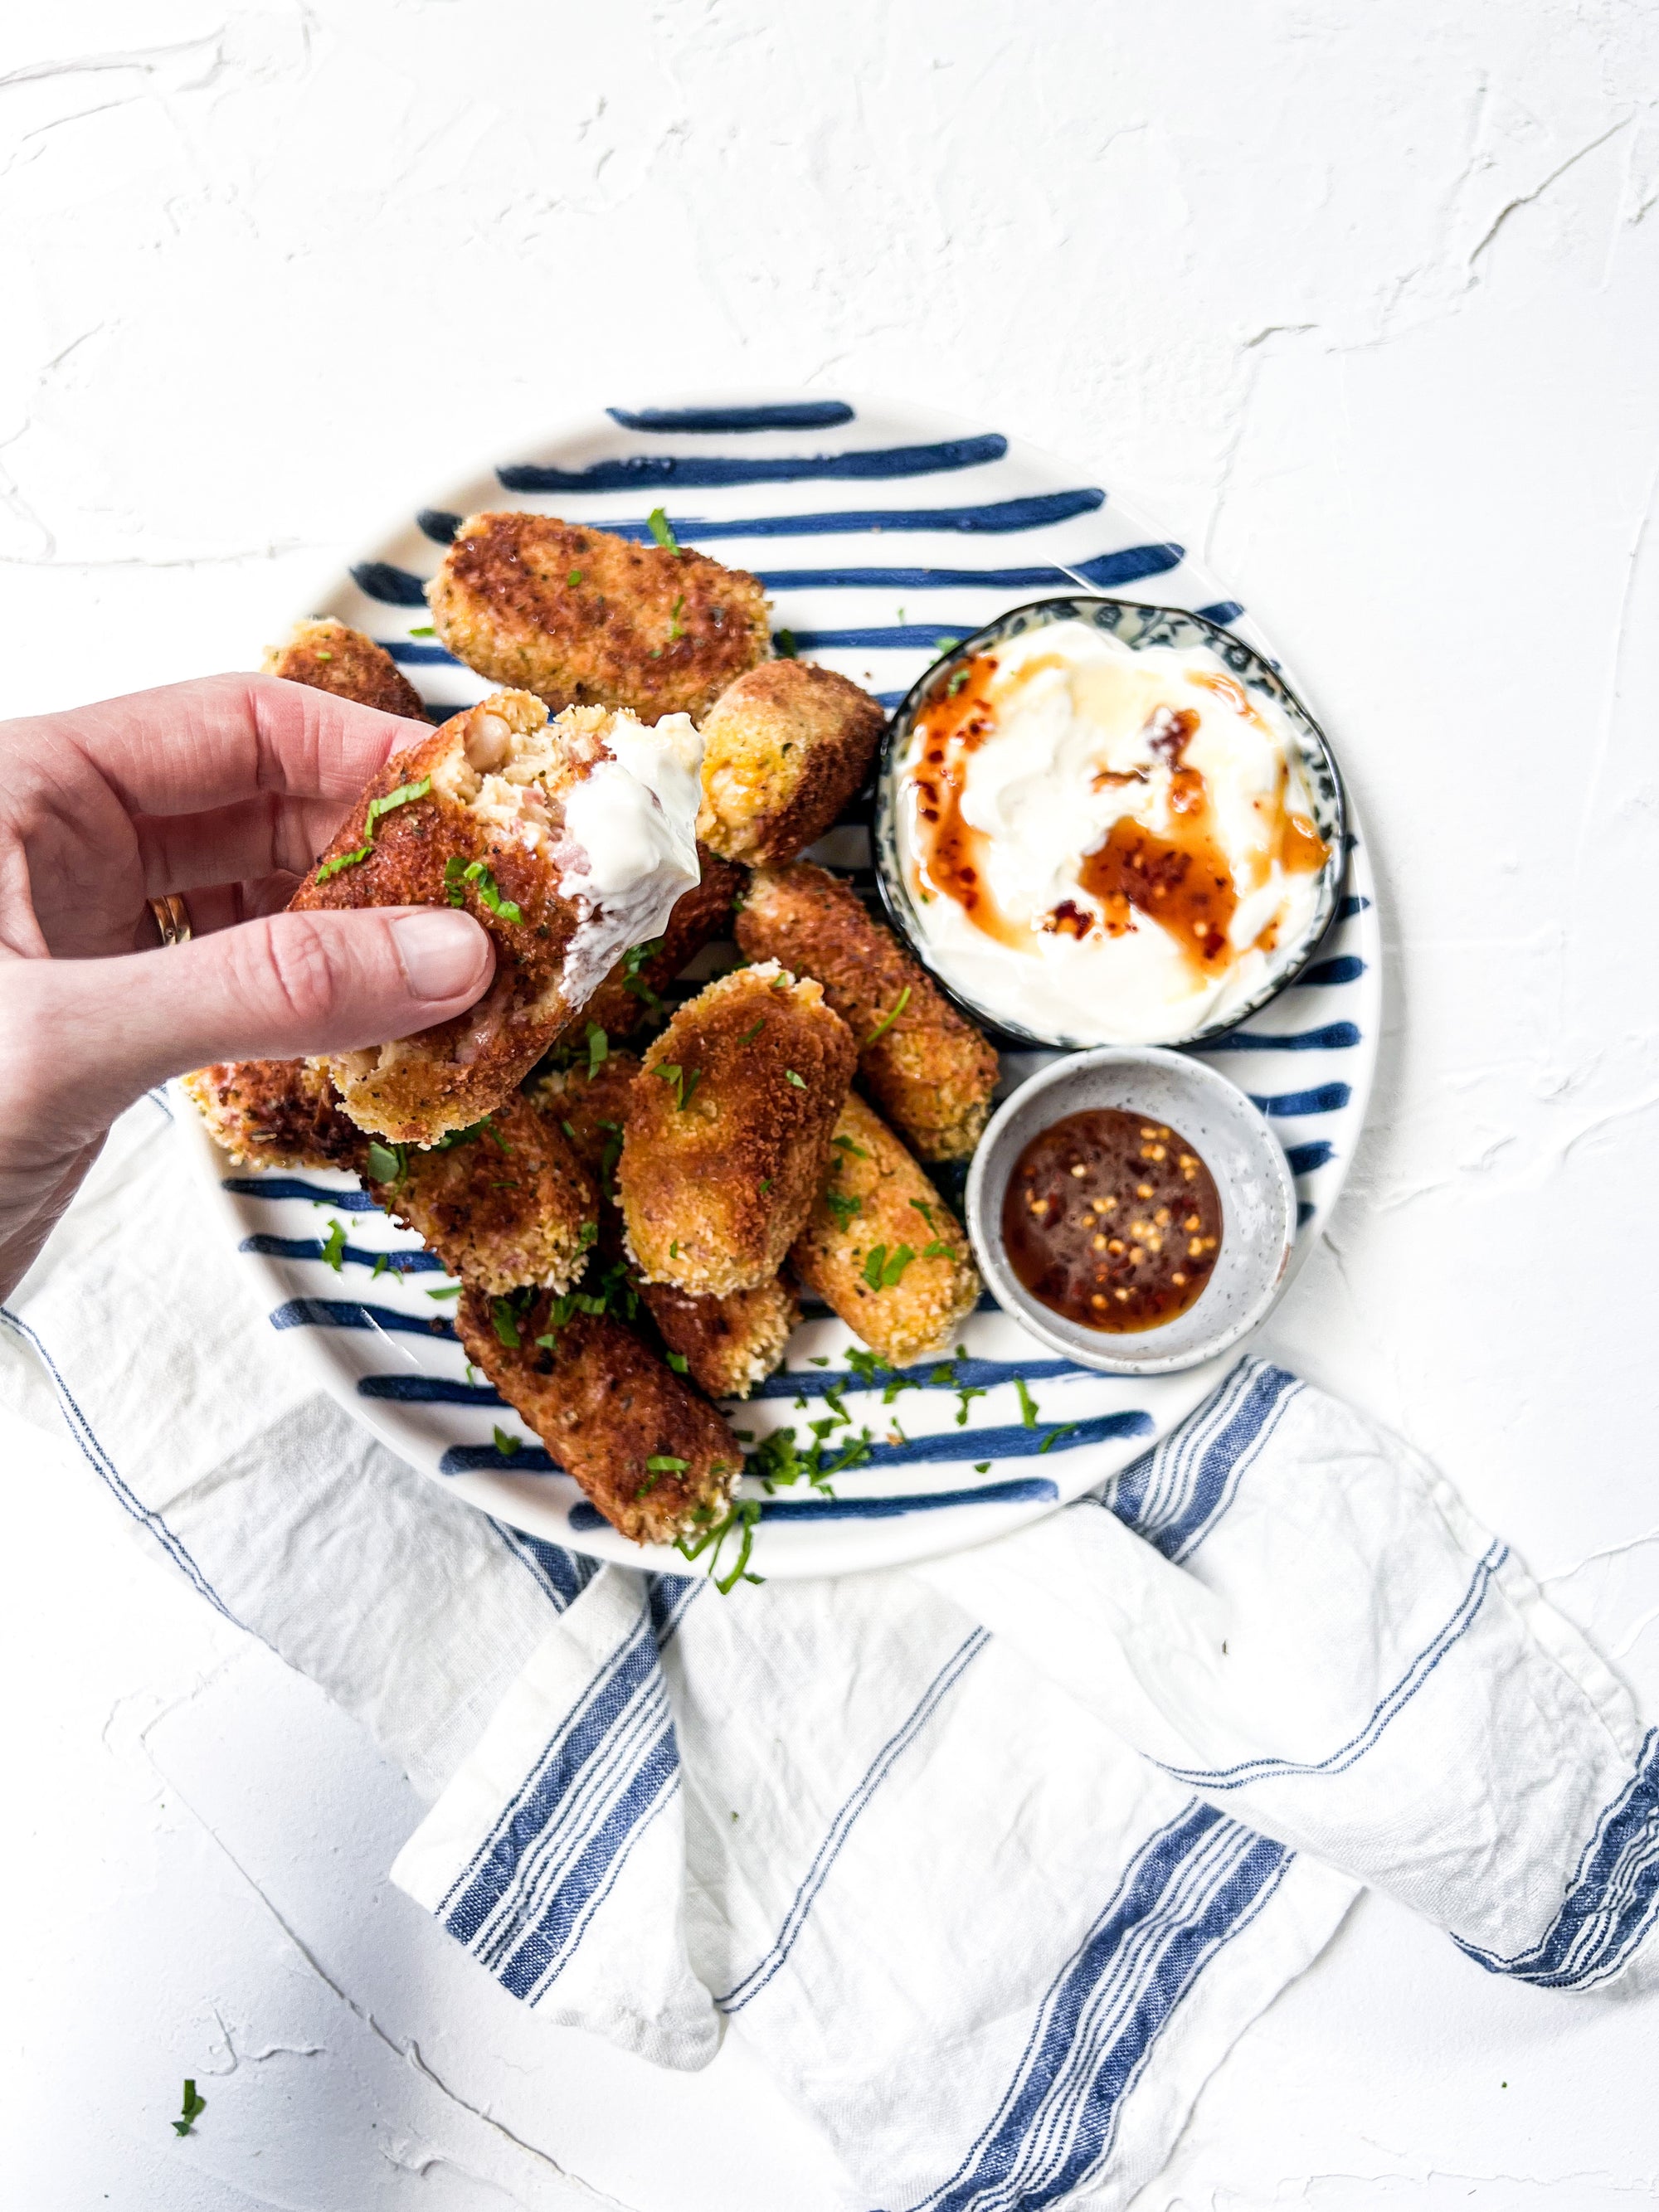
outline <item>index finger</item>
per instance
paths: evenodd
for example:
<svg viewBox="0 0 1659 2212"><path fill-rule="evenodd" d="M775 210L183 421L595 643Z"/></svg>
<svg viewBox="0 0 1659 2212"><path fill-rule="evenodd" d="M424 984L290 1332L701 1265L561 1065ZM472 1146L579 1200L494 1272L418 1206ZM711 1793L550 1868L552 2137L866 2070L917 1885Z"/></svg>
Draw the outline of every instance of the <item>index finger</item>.
<svg viewBox="0 0 1659 2212"><path fill-rule="evenodd" d="M195 812L267 793L349 803L394 751L431 732L430 728L305 685L268 676L233 672L159 688L39 720L55 744L68 744L110 786L129 813L159 817Z"/></svg>

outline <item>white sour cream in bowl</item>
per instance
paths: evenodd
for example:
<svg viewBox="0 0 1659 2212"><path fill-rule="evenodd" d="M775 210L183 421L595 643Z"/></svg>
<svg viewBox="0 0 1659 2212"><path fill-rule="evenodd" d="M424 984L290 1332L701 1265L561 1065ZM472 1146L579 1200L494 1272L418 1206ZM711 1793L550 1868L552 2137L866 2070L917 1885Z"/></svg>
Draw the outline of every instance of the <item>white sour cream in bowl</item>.
<svg viewBox="0 0 1659 2212"><path fill-rule="evenodd" d="M1200 617L1107 601L1062 600L1019 611L968 641L922 681L896 718L878 813L877 848L884 894L921 957L975 1014L1012 1036L1062 1046L1190 1042L1229 1027L1269 999L1304 963L1332 915L1343 861L1340 786L1320 733L1268 664Z"/></svg>

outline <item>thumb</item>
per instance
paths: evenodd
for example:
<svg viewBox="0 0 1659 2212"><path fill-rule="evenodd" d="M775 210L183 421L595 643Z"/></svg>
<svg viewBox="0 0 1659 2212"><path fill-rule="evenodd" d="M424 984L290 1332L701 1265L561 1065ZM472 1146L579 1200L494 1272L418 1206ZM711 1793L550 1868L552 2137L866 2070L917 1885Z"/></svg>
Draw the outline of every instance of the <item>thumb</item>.
<svg viewBox="0 0 1659 2212"><path fill-rule="evenodd" d="M373 1045L413 1034L457 1015L482 995L494 971L489 934L470 915L445 908L412 908L278 914L172 947L114 959L9 963L8 982L42 1000L35 1025L73 1121L101 1124L143 1091L167 1077L215 1060L289 1058Z"/></svg>

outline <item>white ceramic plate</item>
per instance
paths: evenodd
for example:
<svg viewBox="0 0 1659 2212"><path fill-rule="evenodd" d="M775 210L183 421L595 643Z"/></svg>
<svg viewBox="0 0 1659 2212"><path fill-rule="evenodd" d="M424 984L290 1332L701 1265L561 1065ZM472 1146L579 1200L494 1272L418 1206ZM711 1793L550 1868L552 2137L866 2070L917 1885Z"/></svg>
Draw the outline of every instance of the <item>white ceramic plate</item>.
<svg viewBox="0 0 1659 2212"><path fill-rule="evenodd" d="M1273 648L1215 582L1084 469L930 409L805 396L793 401L702 398L638 410L609 409L449 492L378 544L319 607L382 640L434 708L471 703L492 688L413 632L428 621L417 582L434 571L454 517L488 507L526 507L642 537L648 511L662 505L681 540L759 574L797 647L895 703L941 647L1023 601L1073 584L1206 614L1269 655ZM801 1484L762 1498L750 1569L769 1577L825 1575L891 1565L986 1540L1079 1496L1150 1447L1210 1391L1237 1353L1176 1376L1140 1379L1100 1376L1056 1358L994 1307L963 1324L962 1357L909 1370L897 1395L863 1386L845 1359L858 1340L833 1316L809 1315L791 1345L787 1369L731 1416L756 1441L780 1425L826 1422L825 1462L867 1430L868 1452L819 1489ZM684 1573L676 1551L635 1547L615 1533L463 1359L435 1262L342 1175L231 1172L191 1112L181 1115L226 1227L246 1256L272 1323L325 1388L399 1455L472 1504L536 1537L599 1558ZM1358 1137L1371 1082L1379 1025L1380 931L1368 862L1352 817L1347 881L1328 939L1295 985L1203 1054L1257 1101L1281 1135L1297 1179L1304 1252L1335 1202ZM869 878L867 831L854 823L832 832L814 856ZM337 1272L320 1256L333 1219L348 1232ZM1007 1056L1010 1079L1043 1062L1036 1054Z"/></svg>

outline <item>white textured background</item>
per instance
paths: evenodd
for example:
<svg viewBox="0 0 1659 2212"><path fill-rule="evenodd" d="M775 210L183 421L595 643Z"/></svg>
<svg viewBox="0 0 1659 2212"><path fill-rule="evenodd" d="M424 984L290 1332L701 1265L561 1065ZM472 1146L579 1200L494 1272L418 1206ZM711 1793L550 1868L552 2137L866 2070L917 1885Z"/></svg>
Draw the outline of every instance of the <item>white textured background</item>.
<svg viewBox="0 0 1659 2212"><path fill-rule="evenodd" d="M0 713L47 708L253 659L324 575L421 495L574 412L699 387L812 386L928 398L1073 456L1210 558L1296 662L1343 752L1382 872L1389 929L1389 1030L1371 1129L1331 1233L1274 1325L1273 1349L1393 1421L1442 1463L1659 1713L1656 878L1659 844L1659 12L1637 0L329 0L253 8L203 0L12 1L0 34ZM702 2078L667 2078L524 2016L382 1881L414 1803L322 1698L136 1557L77 1460L0 1430L9 1519L0 1606L8 1727L0 2059L0 2163L27 2212L491 2212L617 2203L638 2212L847 2212L816 2139L732 2053ZM1398 1911L1365 1899L1330 1952L1234 2052L1140 2211L1607 2211L1659 2196L1659 2007L1507 1987ZM167 2126L187 2071L210 2101L189 2142Z"/></svg>

